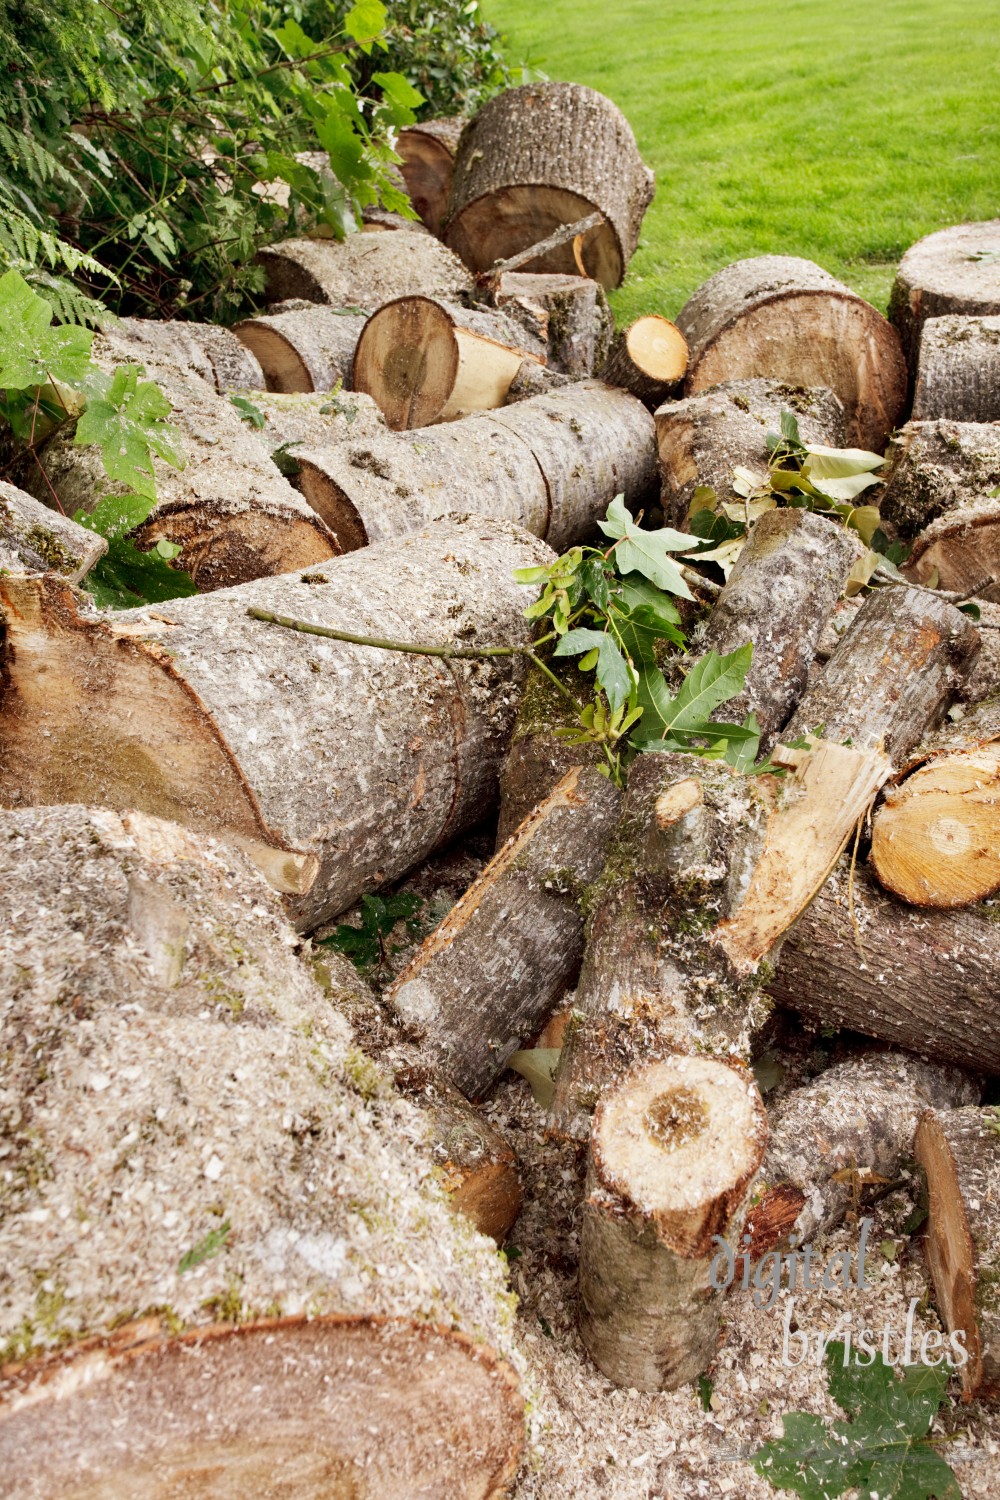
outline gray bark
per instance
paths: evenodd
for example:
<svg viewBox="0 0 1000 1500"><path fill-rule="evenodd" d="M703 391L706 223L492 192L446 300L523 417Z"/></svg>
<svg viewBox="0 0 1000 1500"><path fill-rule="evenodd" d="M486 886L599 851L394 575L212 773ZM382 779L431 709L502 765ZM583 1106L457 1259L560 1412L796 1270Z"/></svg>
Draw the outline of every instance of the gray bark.
<svg viewBox="0 0 1000 1500"><path fill-rule="evenodd" d="M558 735L556 730L574 727L578 718L572 707L544 675L532 667L524 684L509 748L500 772L501 807L497 836L498 851L514 835L518 827L574 766L600 764L603 758L598 746L573 744ZM550 666L572 690L575 668L553 661Z"/></svg>
<svg viewBox="0 0 1000 1500"><path fill-rule="evenodd" d="M680 393L686 371L686 355L684 338L669 320L655 315L646 315L628 328L621 330L612 343L608 357L600 372L601 378L610 384L622 387L642 401L649 409L654 409L670 398ZM668 377L659 376L636 357L630 341L638 324L660 326L664 337L672 337L673 344L672 353L676 362L674 372Z"/></svg>
<svg viewBox="0 0 1000 1500"><path fill-rule="evenodd" d="M72 583L78 583L109 549L105 539L55 511L13 485L0 480L0 569L22 572L54 571Z"/></svg>
<svg viewBox="0 0 1000 1500"><path fill-rule="evenodd" d="M263 372L262 384L270 391L283 393L300 392L328 392L339 384L350 389L355 346L367 319L363 313L346 313L321 305L313 305L308 308L258 316L238 323L233 331L255 355Z"/></svg>
<svg viewBox="0 0 1000 1500"><path fill-rule="evenodd" d="M549 368L577 378L586 378L599 370L605 361L614 329L614 323L603 287L597 281L577 275L507 272L491 287L491 295L498 308L527 328L540 334L547 342Z"/></svg>
<svg viewBox="0 0 1000 1500"><path fill-rule="evenodd" d="M267 300L274 302L296 297L341 308L356 305L368 311L393 297L416 293L455 296L472 288L472 279L457 257L430 235L400 231L390 234L356 234L341 242L323 239L291 239L260 250L257 259L265 271Z"/></svg>
<svg viewBox="0 0 1000 1500"><path fill-rule="evenodd" d="M912 541L934 521L949 512L975 505L1000 484L1000 422L989 424L942 419L908 422L895 437L887 453L886 487L880 502L881 513L902 538Z"/></svg>
<svg viewBox="0 0 1000 1500"><path fill-rule="evenodd" d="M913 420L927 421L944 418L962 422L1000 422L1000 317L953 316L928 319L922 331L912 413Z"/></svg>
<svg viewBox="0 0 1000 1500"><path fill-rule="evenodd" d="M411 203L422 221L433 235L439 236L444 223L451 186L456 150L467 119L461 116L421 121L400 131L396 143L396 151L402 159L401 171Z"/></svg>
<svg viewBox="0 0 1000 1500"><path fill-rule="evenodd" d="M250 350L244 347L232 331L218 325L187 322L124 318L104 328L96 341L94 356L101 362L142 362L153 378L197 375L220 393L239 388L258 389L263 383L261 368Z"/></svg>
<svg viewBox="0 0 1000 1500"><path fill-rule="evenodd" d="M1000 262L984 258L1000 250L1000 219L985 222L957 225L934 233L917 242L902 257L890 297L889 316L899 332L911 375L916 373L923 325L927 319L952 314L971 316L1000 314Z"/></svg>

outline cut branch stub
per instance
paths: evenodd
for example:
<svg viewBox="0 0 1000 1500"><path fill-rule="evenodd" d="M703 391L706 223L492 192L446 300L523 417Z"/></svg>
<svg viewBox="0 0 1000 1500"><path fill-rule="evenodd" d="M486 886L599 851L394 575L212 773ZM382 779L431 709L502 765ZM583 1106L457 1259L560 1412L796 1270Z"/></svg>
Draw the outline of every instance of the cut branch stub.
<svg viewBox="0 0 1000 1500"><path fill-rule="evenodd" d="M402 159L400 170L411 202L420 219L435 236L440 234L445 218L459 138L467 122L466 117L430 119L400 130L396 143L396 151Z"/></svg>
<svg viewBox="0 0 1000 1500"><path fill-rule="evenodd" d="M906 368L896 331L875 308L812 262L794 257L764 256L733 263L717 273L696 291L675 320L690 345L690 361L685 391L693 396L721 382L759 376L803 386L830 388L842 400L847 414L848 440L852 445L881 452L904 411L907 395Z"/></svg>
<svg viewBox="0 0 1000 1500"><path fill-rule="evenodd" d="M78 583L109 549L105 538L51 509L32 496L5 481L0 481L0 569L15 572L35 572L54 571L72 583Z"/></svg>
<svg viewBox="0 0 1000 1500"><path fill-rule="evenodd" d="M367 317L366 313L337 310L321 305L312 305L307 309L301 308L254 317L235 325L234 332L259 361L267 390L280 393L330 391L339 383L349 389L355 348Z"/></svg>
<svg viewBox="0 0 1000 1500"><path fill-rule="evenodd" d="M620 284L638 241L639 227L653 194L652 173L642 164L631 128L619 109L601 94L578 84L547 82L507 90L486 103L464 131L457 150L444 239L474 271L481 272L546 238L553 230L599 211L606 222L588 232L579 251L585 271L609 289ZM525 269L570 273L579 270L573 244L566 244Z"/></svg>
<svg viewBox="0 0 1000 1500"><path fill-rule="evenodd" d="M925 323L922 332L912 412L913 419L923 421L945 418L962 422L1000 422L1000 316L986 317L948 316L932 318Z"/></svg>
<svg viewBox="0 0 1000 1500"><path fill-rule="evenodd" d="M686 339L674 323L658 315L647 315L637 320L617 336L601 375L607 383L625 388L652 409L680 390L688 365L688 349Z"/></svg>
<svg viewBox="0 0 1000 1500"><path fill-rule="evenodd" d="M549 369L578 378L590 377L604 364L614 330L614 324L603 287L591 278L565 274L531 274L505 271L491 286L491 297L496 306L527 329L547 342Z"/></svg>
<svg viewBox="0 0 1000 1500"><path fill-rule="evenodd" d="M393 297L419 293L454 297L473 288L472 278L455 255L433 237L425 234L400 231L392 233L355 234L340 242L327 239L292 239L261 249L256 259L265 271L265 293L270 302L298 298L339 307L374 307Z"/></svg>
<svg viewBox="0 0 1000 1500"><path fill-rule="evenodd" d="M580 1266L580 1329L583 1342L600 1369L614 1384L649 1391L676 1389L706 1369L716 1351L722 1289L712 1285L712 1263L719 1250L715 1236L737 1246L752 1185L763 1155L767 1132L766 1112L754 1081L744 1070L707 1057L678 1056L632 1071L602 1099L595 1114L581 1227Z"/></svg>
<svg viewBox="0 0 1000 1500"><path fill-rule="evenodd" d="M889 317L898 329L911 373L917 368L922 328L927 319L949 314L976 315L1000 315L1000 218L990 221L957 225L934 233L917 242L902 257L890 297Z"/></svg>

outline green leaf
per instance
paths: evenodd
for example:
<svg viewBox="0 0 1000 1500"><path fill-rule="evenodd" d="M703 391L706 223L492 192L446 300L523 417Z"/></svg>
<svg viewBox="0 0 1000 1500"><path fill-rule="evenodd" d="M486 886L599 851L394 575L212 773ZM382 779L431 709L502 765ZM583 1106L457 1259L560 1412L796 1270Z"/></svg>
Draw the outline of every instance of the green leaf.
<svg viewBox="0 0 1000 1500"><path fill-rule="evenodd" d="M178 468L183 466L178 430L167 422L172 410L169 402L155 382L142 379L144 372L140 365L119 366L110 378L98 370L88 382L88 403L77 424L74 442L78 445L98 445L107 476L113 481L128 485L139 494L152 498L155 494L153 455Z"/></svg>
<svg viewBox="0 0 1000 1500"><path fill-rule="evenodd" d="M179 1262L178 1273L183 1274L216 1255L224 1248L231 1232L230 1220L226 1219L219 1226L208 1233L201 1241L186 1252Z"/></svg>
<svg viewBox="0 0 1000 1500"><path fill-rule="evenodd" d="M129 531L142 524L148 517L155 505L155 501L146 496L130 493L123 495L109 495L102 498L91 513L78 511L74 518L78 523L110 540Z"/></svg>
<svg viewBox="0 0 1000 1500"><path fill-rule="evenodd" d="M231 396L230 401L243 420L247 422L255 429L260 430L266 426L266 418L263 411L247 398L240 396Z"/></svg>
<svg viewBox="0 0 1000 1500"><path fill-rule="evenodd" d="M674 552L686 552L698 546L698 538L669 528L652 531L642 531L625 508L623 495L617 495L610 504L606 520L598 523L605 535L618 540L613 553L620 573L638 572L667 592L689 600L693 597L678 568L668 554Z"/></svg>
<svg viewBox="0 0 1000 1500"><path fill-rule="evenodd" d="M783 409L781 413L780 422L781 435L786 441L801 446L801 441L799 425L795 414L789 410Z"/></svg>
<svg viewBox="0 0 1000 1500"><path fill-rule="evenodd" d="M387 22L387 15L385 7L380 0L361 0L349 11L344 19L343 26L346 35L357 42L362 43L373 40L385 30Z"/></svg>
<svg viewBox="0 0 1000 1500"><path fill-rule="evenodd" d="M570 630L560 641L552 654L556 657L570 656L597 650L597 681L607 696L613 713L627 701L632 688L632 681L627 665L615 640L609 633L583 628Z"/></svg>
<svg viewBox="0 0 1000 1500"><path fill-rule="evenodd" d="M383 73L374 73L372 80L394 104L405 110L414 110L424 103L424 96L400 74L395 72Z"/></svg>
<svg viewBox="0 0 1000 1500"><path fill-rule="evenodd" d="M850 501L871 486L882 482L879 476L871 472L884 464L884 458L878 454L858 449L839 449L820 445L805 445L807 455L802 464L802 475L823 495L836 501Z"/></svg>
<svg viewBox="0 0 1000 1500"><path fill-rule="evenodd" d="M712 650L692 666L676 698L671 698L662 672L648 668L639 674L638 700L644 710L643 729L649 730L655 727L665 735L671 732L705 733L704 726L714 711L742 690L752 659L752 643L748 643L723 657ZM718 732L719 726L712 726L713 732Z"/></svg>
<svg viewBox="0 0 1000 1500"><path fill-rule="evenodd" d="M526 1079L530 1085L536 1102L545 1110L550 1106L554 1092L554 1078L561 1054L561 1049L537 1048L517 1051L508 1059L508 1067Z"/></svg>
<svg viewBox="0 0 1000 1500"><path fill-rule="evenodd" d="M195 594L198 590L187 572L170 566L157 549L142 553L125 535L117 535L109 539L109 551L88 574L81 586L91 594L100 608L129 608Z"/></svg>
<svg viewBox="0 0 1000 1500"><path fill-rule="evenodd" d="M0 277L0 388L10 391L43 385L51 378L73 386L81 381L91 367L90 353L94 334L76 325L52 327L52 305L36 294L18 272L11 270Z"/></svg>
<svg viewBox="0 0 1000 1500"><path fill-rule="evenodd" d="M339 924L329 936L319 941L318 946L328 946L348 957L363 974L379 966L384 959L384 940L398 922L412 917L422 903L420 898L411 893L401 892L385 897L366 895L361 900L361 922L359 926L351 924Z"/></svg>

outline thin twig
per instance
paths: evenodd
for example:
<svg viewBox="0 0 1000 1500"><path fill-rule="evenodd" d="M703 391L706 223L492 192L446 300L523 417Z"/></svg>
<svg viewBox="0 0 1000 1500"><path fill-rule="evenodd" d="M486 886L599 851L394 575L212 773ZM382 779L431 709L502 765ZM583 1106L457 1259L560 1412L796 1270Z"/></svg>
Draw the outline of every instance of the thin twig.
<svg viewBox="0 0 1000 1500"><path fill-rule="evenodd" d="M504 274L530 262L574 239L603 223L604 219L600 212L596 211L572 224L563 224L543 240L529 246L505 260L498 261L486 271L478 274L476 280L483 284L488 284Z"/></svg>

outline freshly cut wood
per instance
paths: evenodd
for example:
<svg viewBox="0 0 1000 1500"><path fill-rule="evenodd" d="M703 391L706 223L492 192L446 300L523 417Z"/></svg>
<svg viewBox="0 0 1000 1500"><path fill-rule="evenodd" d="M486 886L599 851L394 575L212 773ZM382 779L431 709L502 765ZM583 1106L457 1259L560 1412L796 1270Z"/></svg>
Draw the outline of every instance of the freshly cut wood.
<svg viewBox="0 0 1000 1500"><path fill-rule="evenodd" d="M181 377L197 375L220 393L239 388L258 389L263 384L262 371L251 350L245 347L230 329L216 325L187 322L124 318L104 328L97 339L94 355L100 361L142 362L152 376Z"/></svg>
<svg viewBox="0 0 1000 1500"><path fill-rule="evenodd" d="M340 308L355 306L370 309L393 297L416 293L453 297L472 288L473 280L458 258L430 235L401 231L390 234L356 234L341 242L325 239L291 239L262 249L256 257L265 274L265 293L271 303L295 297Z"/></svg>
<svg viewBox="0 0 1000 1500"><path fill-rule="evenodd" d="M17 922L4 944L5 1042L4 1102L9 1118L32 1121L5 1141L11 1181L0 1232L5 1278L0 1327L9 1363L0 1392L0 1449L6 1495L28 1497L259 1493L279 1468L291 1494L358 1493L490 1493L508 1476L521 1444L521 1403L505 1352L503 1280L493 1253L453 1214L422 1160L420 1113L392 1092L374 1098L344 1024L301 963L277 901L242 856L156 818L63 805L0 813L0 889ZM61 1022L53 1027L53 1000L62 996Z"/></svg>
<svg viewBox="0 0 1000 1500"><path fill-rule="evenodd" d="M793 387L774 381L751 379L723 383L700 395L669 403L655 412L662 487L662 508L669 524L687 530L690 505L697 487L712 488L720 499L734 500L733 469L742 466L764 474L767 464L766 433L780 431L781 412L788 409L795 415L803 441L841 448L846 442L845 414L841 402L830 390Z"/></svg>
<svg viewBox="0 0 1000 1500"><path fill-rule="evenodd" d="M348 311L314 304L308 307L258 316L235 324L234 332L259 362L267 390L280 393L328 391L339 385L350 389L354 351L367 316L364 312Z"/></svg>
<svg viewBox="0 0 1000 1500"><path fill-rule="evenodd" d="M472 270L480 272L541 241L562 224L573 224L597 210L605 221L587 233L580 250L584 271L608 289L619 285L638 242L640 224L653 195L653 177L640 158L632 130L619 109L608 98L582 85L547 82L507 90L486 103L464 131L457 149L444 240ZM536 271L571 273L578 269L572 245L565 244L530 267Z"/></svg>
<svg viewBox="0 0 1000 1500"><path fill-rule="evenodd" d="M458 141L467 122L466 116L425 120L399 131L396 146L397 153L402 159L400 170L411 202L424 225L436 236L440 234L445 219Z"/></svg>
<svg viewBox="0 0 1000 1500"><path fill-rule="evenodd" d="M761 749L770 749L804 693L822 630L854 567L867 550L857 534L821 516L801 509L785 508L765 513L753 526L744 547L710 615L700 647L726 654L751 641L754 653L743 690L718 713L729 722L741 723L747 714L754 713L761 728Z"/></svg>
<svg viewBox="0 0 1000 1500"><path fill-rule="evenodd" d="M845 405L848 443L880 453L902 417L907 397L906 367L896 330L871 305L812 262L795 257L762 256L733 263L714 275L693 294L675 320L691 347L685 394L693 396L720 382L762 377L808 387L829 387Z"/></svg>
<svg viewBox="0 0 1000 1500"><path fill-rule="evenodd" d="M78 583L109 549L105 538L53 510L14 485L0 480L0 569L18 572L54 571L72 583Z"/></svg>
<svg viewBox="0 0 1000 1500"><path fill-rule="evenodd" d="M880 501L881 514L904 540L912 540L945 513L970 509L987 498L1000 484L1000 423L973 423L943 420L908 422L895 437L887 453L886 485Z"/></svg>
<svg viewBox="0 0 1000 1500"><path fill-rule="evenodd" d="M889 303L889 317L899 331L911 373L916 372L923 325L928 319L950 314L973 315L1000 315L1000 218L990 221L957 225L934 233L917 242L903 256L896 275Z"/></svg>
<svg viewBox="0 0 1000 1500"><path fill-rule="evenodd" d="M71 794L108 807L139 807L242 847L287 899L294 920L305 930L342 910L362 893L392 880L485 813L496 796L498 768L513 722L523 657L450 661L353 645L287 630L247 617L250 606L354 633L438 644L527 646L530 632L513 569L551 559L549 548L505 522L474 517L441 521L418 533L309 571L102 619L82 613L70 589L54 577L0 579L4 617L5 712L0 721L0 801L10 805L59 802Z"/></svg>
<svg viewBox="0 0 1000 1500"><path fill-rule="evenodd" d="M504 1070L511 1055L537 1033L557 999L577 975L583 952L583 921L579 897L600 872L617 817L621 793L595 770L574 766L528 816L424 944L387 995L406 1030L418 1039L420 1053L471 1099L481 1099Z"/></svg>
<svg viewBox="0 0 1000 1500"><path fill-rule="evenodd" d="M503 405L512 382L525 358L545 363L545 343L530 336L501 313L469 309L423 296L407 296L385 303L367 321L357 343L353 366L352 385L375 399L392 431L423 427Z"/></svg>
<svg viewBox="0 0 1000 1500"><path fill-rule="evenodd" d="M647 315L635 321L615 339L601 376L607 383L624 387L652 409L680 390L687 369L688 359L687 341L675 324L658 315Z"/></svg>
<svg viewBox="0 0 1000 1500"><path fill-rule="evenodd" d="M1000 1394L1000 1313L996 1289L1000 1274L1000 1140L995 1109L966 1107L961 1109L929 1109L921 1119L916 1136L916 1154L928 1177L929 1208L925 1246L939 1310L951 1337L951 1348L957 1357L963 1350L967 1358L960 1371L964 1400L995 1400Z"/></svg>
<svg viewBox="0 0 1000 1500"><path fill-rule="evenodd" d="M924 1060L903 1051L861 1053L827 1069L819 1077L789 1093L769 1114L768 1143L746 1229L753 1235L748 1252L753 1260L779 1245L804 1243L840 1224L850 1210L860 1217L861 1194L868 1183L892 1181L913 1151L916 1126L927 1107L950 1109L979 1102L981 1082L962 1069Z"/></svg>
<svg viewBox="0 0 1000 1500"><path fill-rule="evenodd" d="M491 286L491 297L497 307L546 340L550 369L578 378L590 377L604 365L614 330L614 324L603 287L592 278L566 274L531 274L519 272L503 272Z"/></svg>
<svg viewBox="0 0 1000 1500"><path fill-rule="evenodd" d="M1000 422L1000 317L974 317L953 315L928 319L922 330L912 413L913 420L931 421L943 418L964 422Z"/></svg>
<svg viewBox="0 0 1000 1500"><path fill-rule="evenodd" d="M703 1372L716 1354L723 1289L711 1274L719 1237L738 1244L753 1182L763 1155L767 1133L766 1111L751 1074L713 1058L678 1056L634 1070L602 1099L596 1114L590 1145L580 1244L580 1329L582 1340L598 1367L616 1385L646 1391L675 1390Z"/></svg>

